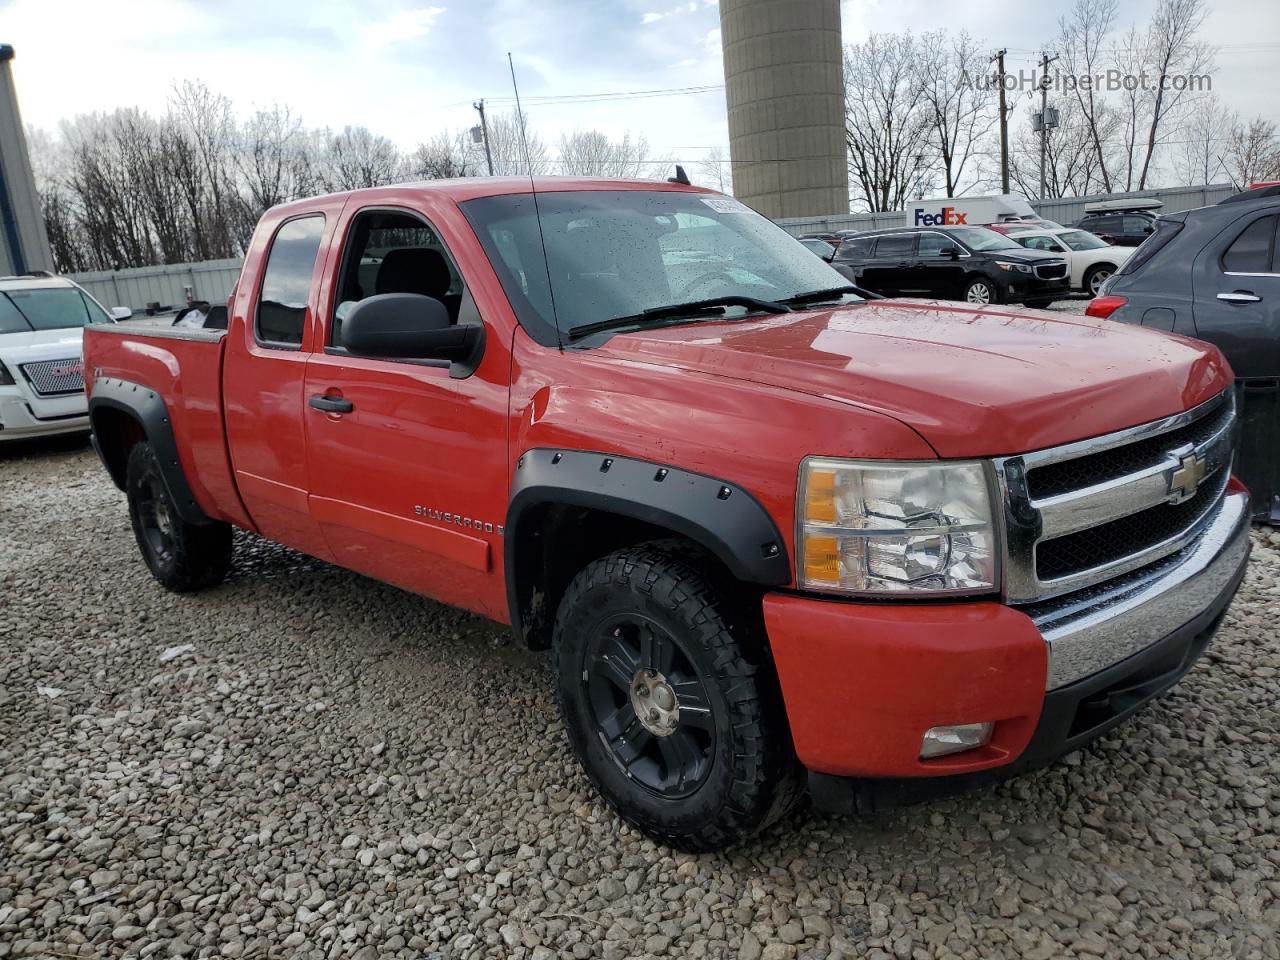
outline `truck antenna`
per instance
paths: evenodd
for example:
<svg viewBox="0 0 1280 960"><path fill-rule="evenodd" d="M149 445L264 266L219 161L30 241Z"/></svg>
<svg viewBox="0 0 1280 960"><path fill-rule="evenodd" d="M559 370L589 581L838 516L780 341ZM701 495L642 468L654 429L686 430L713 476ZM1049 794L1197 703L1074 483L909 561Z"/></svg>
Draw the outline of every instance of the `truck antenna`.
<svg viewBox="0 0 1280 960"><path fill-rule="evenodd" d="M517 110L517 119L519 124L522 146L526 162L526 171L532 178L533 172L527 139L525 118L521 105L511 51L508 55L509 65L515 97Z"/></svg>

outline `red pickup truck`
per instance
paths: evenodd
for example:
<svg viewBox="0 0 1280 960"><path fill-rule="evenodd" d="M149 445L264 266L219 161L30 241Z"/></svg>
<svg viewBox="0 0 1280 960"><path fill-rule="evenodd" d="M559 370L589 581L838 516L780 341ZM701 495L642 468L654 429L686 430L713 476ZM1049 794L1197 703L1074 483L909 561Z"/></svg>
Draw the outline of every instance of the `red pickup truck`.
<svg viewBox="0 0 1280 960"><path fill-rule="evenodd" d="M936 785L989 779L1039 765L1098 736L1179 680L1207 645L1243 575L1249 550L1247 494L1231 473L1235 410L1229 368L1212 345L1091 318L949 304L893 302L864 295L774 225L732 199L678 183L522 178L442 182L363 190L290 203L268 211L254 233L223 331L105 325L84 335L95 447L127 500L141 555L160 584L179 592L218 584L232 563L233 526L512 626L519 643L553 650L555 691L570 742L595 786L625 816L656 838L693 850L727 846L780 818L805 787L823 808L862 811Z"/></svg>

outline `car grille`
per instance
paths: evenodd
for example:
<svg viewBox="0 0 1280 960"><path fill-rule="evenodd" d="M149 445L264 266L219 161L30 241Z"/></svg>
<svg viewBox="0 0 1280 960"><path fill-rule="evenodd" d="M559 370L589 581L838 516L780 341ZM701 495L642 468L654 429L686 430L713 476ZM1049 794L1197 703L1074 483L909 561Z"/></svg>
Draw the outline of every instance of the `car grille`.
<svg viewBox="0 0 1280 960"><path fill-rule="evenodd" d="M58 396L84 392L84 363L81 357L70 358L33 362L20 365L20 369L37 395L44 396Z"/></svg>
<svg viewBox="0 0 1280 960"><path fill-rule="evenodd" d="M1061 279L1067 276L1068 270L1065 260L1051 263L1035 266L1035 275L1041 279L1049 280L1054 279Z"/></svg>
<svg viewBox="0 0 1280 960"><path fill-rule="evenodd" d="M1033 602L1097 584L1153 563L1190 544L1223 499L1229 479L1235 440L1234 397L1226 391L1186 413L1108 435L1015 457L999 458L995 464L1005 495L1007 541L1005 583L1006 598L1015 603Z"/></svg>

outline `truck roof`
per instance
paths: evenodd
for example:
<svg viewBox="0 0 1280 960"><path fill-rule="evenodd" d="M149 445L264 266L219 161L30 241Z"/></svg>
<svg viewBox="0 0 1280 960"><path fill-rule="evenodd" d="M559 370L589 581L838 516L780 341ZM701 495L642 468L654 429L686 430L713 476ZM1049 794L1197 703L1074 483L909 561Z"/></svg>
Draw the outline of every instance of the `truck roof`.
<svg viewBox="0 0 1280 960"><path fill-rule="evenodd" d="M324 197L354 197L362 201L376 200L394 195L401 196L408 190L447 196L457 202L488 196L575 191L631 190L715 193L707 188L661 180L593 177L543 176L515 176L511 177L481 177L429 180L335 192ZM311 205L321 197L310 197L278 205L274 210L284 210Z"/></svg>
<svg viewBox="0 0 1280 960"><path fill-rule="evenodd" d="M23 275L24 276L8 276L0 277L0 291L9 290L26 290L44 288L63 288L75 285L71 281L63 277Z"/></svg>

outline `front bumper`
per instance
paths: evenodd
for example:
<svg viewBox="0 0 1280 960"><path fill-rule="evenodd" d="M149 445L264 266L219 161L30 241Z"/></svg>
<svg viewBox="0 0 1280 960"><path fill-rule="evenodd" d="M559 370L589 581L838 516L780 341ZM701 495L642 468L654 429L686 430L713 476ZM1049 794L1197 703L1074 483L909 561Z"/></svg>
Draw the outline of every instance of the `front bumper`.
<svg viewBox="0 0 1280 960"><path fill-rule="evenodd" d="M83 394L72 397L58 398L57 412L49 417L37 417L24 396L16 394L0 394L0 443L11 440L89 431L90 425L87 410L87 402Z"/></svg>
<svg viewBox="0 0 1280 960"><path fill-rule="evenodd" d="M862 604L771 593L764 600L765 619L797 754L809 771L815 800L828 808L847 809L867 779L907 781L884 785L880 793L917 793L927 778L946 777L949 786L1040 766L1102 734L1181 679L1207 645L1244 576L1249 550L1247 493L1233 487L1197 541L1178 554L1150 568L1051 605L1020 609L993 602L918 604ZM921 760L918 753L925 731L934 726L992 721L996 725L989 745L944 757Z"/></svg>

